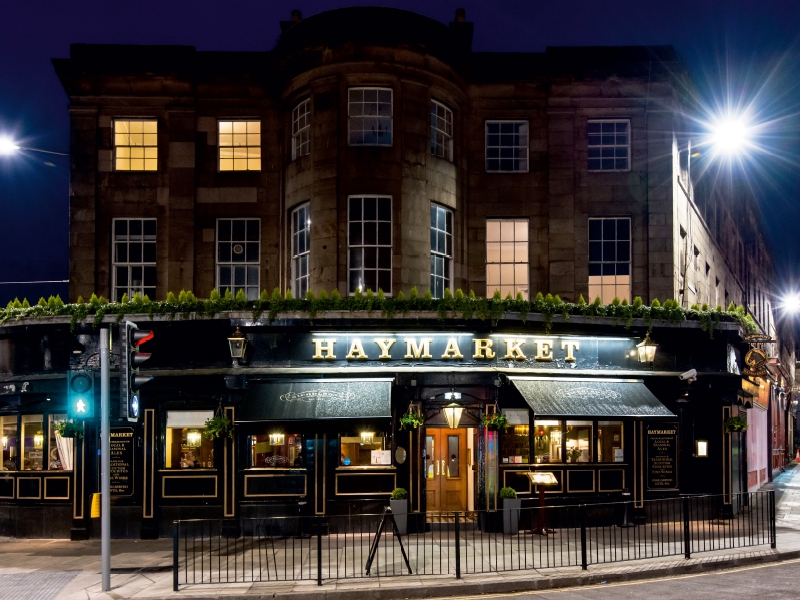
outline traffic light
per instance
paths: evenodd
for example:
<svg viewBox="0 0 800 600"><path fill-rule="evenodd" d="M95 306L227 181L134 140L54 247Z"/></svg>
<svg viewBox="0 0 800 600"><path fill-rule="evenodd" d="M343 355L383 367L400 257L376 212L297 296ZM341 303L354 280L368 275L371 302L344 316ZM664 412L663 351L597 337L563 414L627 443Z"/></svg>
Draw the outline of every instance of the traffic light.
<svg viewBox="0 0 800 600"><path fill-rule="evenodd" d="M94 417L94 373L90 370L71 370L67 372L67 412L69 417L75 419L84 419Z"/></svg>
<svg viewBox="0 0 800 600"><path fill-rule="evenodd" d="M123 326L121 361L121 379L120 383L121 399L121 417L136 422L139 416L140 403L140 395L138 391L141 386L153 379L153 377L139 375L139 365L149 359L152 354L140 352L141 345L154 338L153 331L140 330L136 324L126 321Z"/></svg>

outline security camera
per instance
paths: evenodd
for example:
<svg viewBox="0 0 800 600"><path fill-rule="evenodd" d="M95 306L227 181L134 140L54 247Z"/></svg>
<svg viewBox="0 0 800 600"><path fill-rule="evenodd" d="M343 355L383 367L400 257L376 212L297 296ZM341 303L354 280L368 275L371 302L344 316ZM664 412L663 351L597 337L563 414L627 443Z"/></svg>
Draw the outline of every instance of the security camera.
<svg viewBox="0 0 800 600"><path fill-rule="evenodd" d="M690 383L697 379L697 373L696 369L692 369L679 375L679 379L683 381L687 381Z"/></svg>

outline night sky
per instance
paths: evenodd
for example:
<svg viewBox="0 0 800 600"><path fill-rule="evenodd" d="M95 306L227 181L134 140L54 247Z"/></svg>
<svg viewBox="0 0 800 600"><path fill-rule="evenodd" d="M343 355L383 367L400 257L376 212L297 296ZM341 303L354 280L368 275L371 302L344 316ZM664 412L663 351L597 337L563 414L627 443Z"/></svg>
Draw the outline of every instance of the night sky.
<svg viewBox="0 0 800 600"><path fill-rule="evenodd" d="M639 0L424 0L384 1L380 4L415 11L446 23L452 21L456 7L466 7L467 20L475 22L475 51L542 51L549 45L673 45L688 63L701 95L697 103L712 112L722 106L747 109L758 126L751 155L733 165L756 193L760 210L767 220L770 239L779 269L778 285L785 289L800 281L800 203L797 196L800 174L800 6L796 0L690 0L657 1ZM62 152L68 151L69 122L66 97L49 60L54 57L69 57L69 43L188 44L200 50L271 50L279 34L279 20L289 20L291 9L300 9L306 16L337 7L376 4L351 0L297 0L289 3L272 1L140 0L134 2L29 0L3 3L0 38L0 135L12 135L21 145ZM34 153L0 157L0 282L68 279L68 158ZM0 285L0 303L26 295L32 303L40 297L58 293L66 300L67 284ZM709 118L698 110L697 119Z"/></svg>

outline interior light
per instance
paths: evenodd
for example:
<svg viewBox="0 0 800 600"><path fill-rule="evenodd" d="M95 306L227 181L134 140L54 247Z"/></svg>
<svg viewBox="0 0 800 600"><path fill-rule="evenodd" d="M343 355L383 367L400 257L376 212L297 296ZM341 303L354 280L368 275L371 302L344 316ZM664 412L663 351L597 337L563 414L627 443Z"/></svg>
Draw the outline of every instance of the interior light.
<svg viewBox="0 0 800 600"><path fill-rule="evenodd" d="M275 433L269 435L269 444L272 446L280 446L284 445L285 441L285 435L281 433Z"/></svg>
<svg viewBox="0 0 800 600"><path fill-rule="evenodd" d="M34 448L37 449L42 449L43 447L43 433L42 431L38 431L34 436L33 440L34 442Z"/></svg>
<svg viewBox="0 0 800 600"><path fill-rule="evenodd" d="M201 446L201 433L197 430L190 430L187 434L187 446L190 447L196 448Z"/></svg>
<svg viewBox="0 0 800 600"><path fill-rule="evenodd" d="M374 442L374 432L362 432L360 435L361 441L361 445L372 445Z"/></svg>

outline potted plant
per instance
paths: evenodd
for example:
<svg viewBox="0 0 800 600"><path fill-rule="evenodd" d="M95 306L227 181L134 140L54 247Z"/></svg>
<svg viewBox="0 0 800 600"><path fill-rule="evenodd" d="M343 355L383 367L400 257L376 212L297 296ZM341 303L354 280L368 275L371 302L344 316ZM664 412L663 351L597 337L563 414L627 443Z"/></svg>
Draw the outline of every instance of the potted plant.
<svg viewBox="0 0 800 600"><path fill-rule="evenodd" d="M401 416L399 420L401 430L412 429L416 429L424 423L424 419L420 413L416 412L412 412L410 413L406 413Z"/></svg>
<svg viewBox="0 0 800 600"><path fill-rule="evenodd" d="M56 431L61 438L69 438L82 439L84 435L84 427L83 422L75 419L67 419L56 424Z"/></svg>
<svg viewBox="0 0 800 600"><path fill-rule="evenodd" d="M748 427L747 421L744 417L737 416L726 418L724 425L724 429L726 433L730 433L746 431Z"/></svg>
<svg viewBox="0 0 800 600"><path fill-rule="evenodd" d="M391 511L393 515L399 534L405 535L407 531L407 524L408 502L409 492L404 488L395 488L392 492L390 502Z"/></svg>
<svg viewBox="0 0 800 600"><path fill-rule="evenodd" d="M569 462L576 463L581 456L581 451L575 447L567 448L567 455Z"/></svg>
<svg viewBox="0 0 800 600"><path fill-rule="evenodd" d="M501 429L505 430L508 426L508 419L504 414L496 412L488 415L484 415L482 418L482 422L488 431L498 431Z"/></svg>
<svg viewBox="0 0 800 600"><path fill-rule="evenodd" d="M521 505L521 500L517 496L516 490L510 487L502 487L499 492L499 496L502 501L503 523L503 534L517 534L519 530L519 520Z"/></svg>

